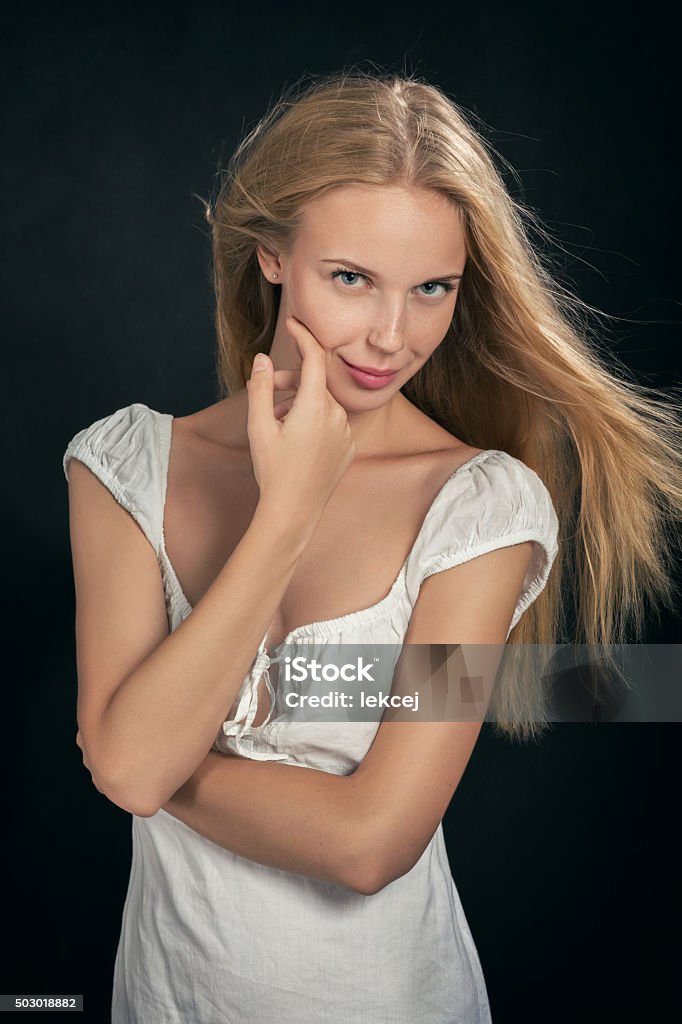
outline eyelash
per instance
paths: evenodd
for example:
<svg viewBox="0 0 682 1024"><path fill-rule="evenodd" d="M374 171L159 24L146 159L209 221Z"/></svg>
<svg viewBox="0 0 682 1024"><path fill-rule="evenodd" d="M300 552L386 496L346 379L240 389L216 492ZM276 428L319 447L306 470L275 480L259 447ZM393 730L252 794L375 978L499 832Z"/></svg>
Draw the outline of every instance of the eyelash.
<svg viewBox="0 0 682 1024"><path fill-rule="evenodd" d="M343 274L349 274L369 280L365 275L359 272L350 270L346 268L338 268L330 274L330 279L334 280ZM444 294L450 293L454 290L454 286L450 283L446 281L430 281L424 283L439 285L444 289ZM438 296L430 295L426 295L425 298L430 299ZM352 286L348 286L348 290L352 290ZM423 285L419 285L418 287L423 287Z"/></svg>

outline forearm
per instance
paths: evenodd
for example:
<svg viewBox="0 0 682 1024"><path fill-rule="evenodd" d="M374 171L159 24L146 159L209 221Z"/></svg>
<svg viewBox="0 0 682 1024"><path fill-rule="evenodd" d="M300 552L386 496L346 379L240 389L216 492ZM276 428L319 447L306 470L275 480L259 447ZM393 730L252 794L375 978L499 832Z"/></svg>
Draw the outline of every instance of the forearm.
<svg viewBox="0 0 682 1024"><path fill-rule="evenodd" d="M88 742L100 777L108 779L113 800L118 793L131 806L151 813L164 803L203 761L231 707L266 630L281 601L309 537L309 527L278 517L259 505L249 527L230 558L189 616L121 683L103 714L97 732Z"/></svg>
<svg viewBox="0 0 682 1024"><path fill-rule="evenodd" d="M210 752L196 771L163 806L164 810L213 842L234 853L267 866L297 873L322 881L355 889L362 874L362 824L360 796L354 776L340 776L313 769L274 762L258 761Z"/></svg>

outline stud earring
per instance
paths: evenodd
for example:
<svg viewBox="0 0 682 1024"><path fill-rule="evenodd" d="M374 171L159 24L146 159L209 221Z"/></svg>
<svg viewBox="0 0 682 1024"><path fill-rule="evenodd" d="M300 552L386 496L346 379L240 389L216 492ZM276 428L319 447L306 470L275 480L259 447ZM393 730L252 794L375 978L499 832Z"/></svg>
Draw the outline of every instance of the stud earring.
<svg viewBox="0 0 682 1024"><path fill-rule="evenodd" d="M273 273L273 278L277 278L278 276L278 274L277 273Z"/></svg>

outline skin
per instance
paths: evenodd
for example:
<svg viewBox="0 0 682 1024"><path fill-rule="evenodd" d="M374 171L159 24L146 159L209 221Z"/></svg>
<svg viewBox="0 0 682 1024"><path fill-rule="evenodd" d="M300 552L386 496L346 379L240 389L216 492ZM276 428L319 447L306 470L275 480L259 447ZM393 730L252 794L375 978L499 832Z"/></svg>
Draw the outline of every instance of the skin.
<svg viewBox="0 0 682 1024"><path fill-rule="evenodd" d="M286 330L285 318L291 313L307 326L327 354L327 389L345 409L357 449L356 461L394 451L396 440L415 428L423 430L422 417L399 390L419 370L443 340L454 314L459 284L455 279L451 293L433 283L448 274L463 274L466 263L465 241L458 213L448 200L431 190L351 185L330 192L307 203L291 252L276 254L259 245L256 256L267 280L281 285L281 300L270 354L275 370L301 367L302 360L293 339ZM357 365L400 371L391 384L374 391L360 387L349 374L341 359ZM351 264L321 261L341 256L377 273L371 278L347 273L332 279L334 270Z"/></svg>
<svg viewBox="0 0 682 1024"><path fill-rule="evenodd" d="M465 243L457 211L444 197L430 191L398 187L374 188L353 185L334 190L308 204L290 252L275 253L260 245L256 254L267 281L281 286L281 302L270 354L275 370L300 368L302 359L284 321L290 313L306 325L325 352L327 388L346 411L357 448L356 463L405 452L406 438L418 432L422 440L449 437L400 394L400 389L431 356L446 334L457 302L457 280L451 293L428 283L465 271ZM262 762L210 752L198 769L162 808L224 848L263 864L346 886L370 895L409 870L419 858L439 824L466 767L480 730L481 722L382 722L370 751L352 776L339 776L275 762ZM528 542L495 551L429 577L421 587L404 644L488 644L504 644L533 546ZM400 371L393 382L374 392L358 386L343 364L342 357L356 364ZM247 393L245 388L229 398L220 413L246 444ZM355 275L351 262L320 262L338 257L374 269L370 277ZM329 276L340 267L349 271L334 280Z"/></svg>

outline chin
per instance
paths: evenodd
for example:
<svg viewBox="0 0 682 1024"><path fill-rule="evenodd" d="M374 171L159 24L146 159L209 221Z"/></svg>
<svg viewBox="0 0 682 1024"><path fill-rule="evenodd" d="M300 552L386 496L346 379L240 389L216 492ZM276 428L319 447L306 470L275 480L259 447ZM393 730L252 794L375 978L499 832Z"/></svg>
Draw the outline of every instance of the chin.
<svg viewBox="0 0 682 1024"><path fill-rule="evenodd" d="M386 390L382 389L375 391L369 389L365 391L351 386L347 387L327 381L327 388L334 399L348 412L364 412L370 409L376 409L388 403L397 393L399 389L393 386Z"/></svg>

